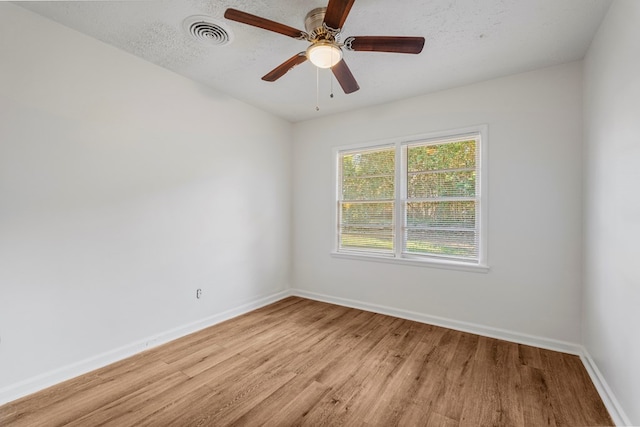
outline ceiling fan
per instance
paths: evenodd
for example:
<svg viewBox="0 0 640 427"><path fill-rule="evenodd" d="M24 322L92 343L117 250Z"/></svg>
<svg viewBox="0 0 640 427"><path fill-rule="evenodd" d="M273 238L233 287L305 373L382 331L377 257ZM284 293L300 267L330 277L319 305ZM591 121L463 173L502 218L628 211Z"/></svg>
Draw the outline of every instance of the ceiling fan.
<svg viewBox="0 0 640 427"><path fill-rule="evenodd" d="M417 54L421 52L425 41L424 37L388 36L350 36L340 43L339 38L344 23L355 0L329 0L327 7L322 7L311 10L305 17L305 26L306 32L268 19L230 8L225 11L224 18L271 31L294 38L307 41L311 43L306 50L295 55L262 77L262 80L274 82L296 66L308 60L320 68L330 68L346 95L359 89L358 84L344 60L342 49L353 51L366 51Z"/></svg>

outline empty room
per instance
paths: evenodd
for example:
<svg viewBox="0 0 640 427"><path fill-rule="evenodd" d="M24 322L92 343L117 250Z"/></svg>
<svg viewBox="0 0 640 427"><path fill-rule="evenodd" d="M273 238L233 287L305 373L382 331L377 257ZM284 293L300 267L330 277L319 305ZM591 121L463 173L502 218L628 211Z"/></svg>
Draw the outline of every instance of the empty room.
<svg viewBox="0 0 640 427"><path fill-rule="evenodd" d="M640 252L640 141L640 0L332 0L268 1L159 0L153 1L0 1L0 426L212 426L233 425L565 426L640 425L640 270L634 265Z"/></svg>

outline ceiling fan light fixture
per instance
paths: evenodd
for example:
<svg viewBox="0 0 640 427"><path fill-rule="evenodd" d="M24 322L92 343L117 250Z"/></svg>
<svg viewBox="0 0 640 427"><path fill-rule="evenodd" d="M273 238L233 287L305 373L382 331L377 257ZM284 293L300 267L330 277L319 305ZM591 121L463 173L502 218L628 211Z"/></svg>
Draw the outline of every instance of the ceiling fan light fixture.
<svg viewBox="0 0 640 427"><path fill-rule="evenodd" d="M307 58L316 66L320 68L330 68L337 64L342 58L342 51L337 45L330 42L320 42L310 45L306 52Z"/></svg>

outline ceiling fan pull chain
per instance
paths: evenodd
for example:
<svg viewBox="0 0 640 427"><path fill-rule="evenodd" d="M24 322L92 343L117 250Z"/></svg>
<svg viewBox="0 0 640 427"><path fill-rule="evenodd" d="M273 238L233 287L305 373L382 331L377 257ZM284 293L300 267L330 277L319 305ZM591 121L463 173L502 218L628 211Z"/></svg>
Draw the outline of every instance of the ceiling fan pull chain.
<svg viewBox="0 0 640 427"><path fill-rule="evenodd" d="M334 97L333 88L333 72L331 73L329 73L330 83L330 98L332 98ZM334 59L333 57L334 53L333 50L331 54L332 56L332 63L334 63Z"/></svg>
<svg viewBox="0 0 640 427"><path fill-rule="evenodd" d="M319 69L320 68L316 67L316 111L318 111L320 110L319 105Z"/></svg>
<svg viewBox="0 0 640 427"><path fill-rule="evenodd" d="M329 74L330 82L330 98L334 98L333 85L334 78L332 73Z"/></svg>

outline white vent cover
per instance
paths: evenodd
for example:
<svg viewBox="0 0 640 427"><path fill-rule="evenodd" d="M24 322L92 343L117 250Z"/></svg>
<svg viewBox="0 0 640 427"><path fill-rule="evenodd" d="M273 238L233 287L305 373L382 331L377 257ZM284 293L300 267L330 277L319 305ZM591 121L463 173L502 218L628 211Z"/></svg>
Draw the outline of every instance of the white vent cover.
<svg viewBox="0 0 640 427"><path fill-rule="evenodd" d="M184 21L183 26L184 30L193 38L203 43L211 45L220 46L228 44L233 40L233 35L230 29L228 28L222 23L210 17L201 15L197 15L186 18Z"/></svg>

